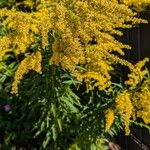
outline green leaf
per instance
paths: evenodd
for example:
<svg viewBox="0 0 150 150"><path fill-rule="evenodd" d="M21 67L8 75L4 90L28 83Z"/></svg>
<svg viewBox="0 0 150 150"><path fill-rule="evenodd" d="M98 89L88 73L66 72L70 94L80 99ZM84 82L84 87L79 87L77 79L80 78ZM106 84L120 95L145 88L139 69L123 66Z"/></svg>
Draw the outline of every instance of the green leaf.
<svg viewBox="0 0 150 150"><path fill-rule="evenodd" d="M61 99L69 108L72 112L77 113L78 111L78 109L69 101L71 100L66 97L65 97L61 98Z"/></svg>
<svg viewBox="0 0 150 150"><path fill-rule="evenodd" d="M45 126L45 122L43 121L41 125L41 127L40 131L43 131Z"/></svg>
<svg viewBox="0 0 150 150"><path fill-rule="evenodd" d="M57 135L55 126L53 124L52 129L52 136L54 141L56 141Z"/></svg>
<svg viewBox="0 0 150 150"><path fill-rule="evenodd" d="M60 131L62 131L62 124L60 119L57 119L57 121Z"/></svg>
<svg viewBox="0 0 150 150"><path fill-rule="evenodd" d="M4 83L7 77L8 76L4 75L0 78L0 83Z"/></svg>
<svg viewBox="0 0 150 150"><path fill-rule="evenodd" d="M7 66L2 62L0 62L0 71L5 70L5 69Z"/></svg>
<svg viewBox="0 0 150 150"><path fill-rule="evenodd" d="M46 138L43 142L42 147L45 149L46 148L48 144L51 139L51 134L52 133L48 132L47 131Z"/></svg>
<svg viewBox="0 0 150 150"><path fill-rule="evenodd" d="M75 67L81 71L87 71L87 69L84 69L86 68L79 66L77 66Z"/></svg>
<svg viewBox="0 0 150 150"><path fill-rule="evenodd" d="M61 83L72 85L72 84L77 85L75 84L81 83L79 81L71 80L66 80L68 81L64 81Z"/></svg>
<svg viewBox="0 0 150 150"><path fill-rule="evenodd" d="M0 90L4 89L3 88L3 87L0 83Z"/></svg>
<svg viewBox="0 0 150 150"><path fill-rule="evenodd" d="M95 144L91 144L90 149L92 150L96 150L96 148Z"/></svg>
<svg viewBox="0 0 150 150"><path fill-rule="evenodd" d="M56 109L54 104L51 104L51 109L54 117L56 117Z"/></svg>
<svg viewBox="0 0 150 150"><path fill-rule="evenodd" d="M46 121L46 127L49 128L49 116L47 116Z"/></svg>
<svg viewBox="0 0 150 150"><path fill-rule="evenodd" d="M7 70L5 73L6 76L10 77L14 74L9 70Z"/></svg>
<svg viewBox="0 0 150 150"><path fill-rule="evenodd" d="M7 35L8 31L4 26L1 26L0 29L0 36L4 36ZM1 5L1 4L0 3L0 5Z"/></svg>
<svg viewBox="0 0 150 150"><path fill-rule="evenodd" d="M12 63L8 66L11 70L12 69L15 67L16 63L17 62L14 62Z"/></svg>
<svg viewBox="0 0 150 150"><path fill-rule="evenodd" d="M35 138L41 134L41 131L37 131L34 136L34 138Z"/></svg>

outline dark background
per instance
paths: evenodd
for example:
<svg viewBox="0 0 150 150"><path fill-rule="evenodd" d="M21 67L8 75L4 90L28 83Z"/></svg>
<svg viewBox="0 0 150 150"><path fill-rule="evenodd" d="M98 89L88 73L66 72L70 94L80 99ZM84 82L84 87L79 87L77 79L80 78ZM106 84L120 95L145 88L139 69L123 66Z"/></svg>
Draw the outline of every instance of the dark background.
<svg viewBox="0 0 150 150"><path fill-rule="evenodd" d="M135 63L145 57L149 57L150 59L150 23L146 24L142 24L135 28L129 30L125 32L123 39L124 42L127 43L132 46L132 50L129 50L126 55L126 58L132 62L133 63ZM123 147L123 150L150 150L150 134L148 130L140 127L133 125L131 127L131 135L127 137L126 136L125 137L123 131L117 138L118 142L121 147ZM140 16L150 22L150 9L149 7L148 11L141 13ZM148 68L150 69L150 64L149 62ZM147 147L144 147L145 146Z"/></svg>

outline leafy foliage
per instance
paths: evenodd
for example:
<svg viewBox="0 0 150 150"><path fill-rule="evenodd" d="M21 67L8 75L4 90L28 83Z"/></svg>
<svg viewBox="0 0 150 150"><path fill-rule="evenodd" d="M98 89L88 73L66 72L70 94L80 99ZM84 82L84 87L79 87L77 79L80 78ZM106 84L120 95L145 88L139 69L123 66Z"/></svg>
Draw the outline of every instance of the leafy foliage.
<svg viewBox="0 0 150 150"><path fill-rule="evenodd" d="M58 1L48 0L0 0L0 22L0 99L0 123L0 130L1 134L0 149L8 149L13 150L23 148L34 150L34 149L71 150L107 150L109 140L115 136L125 126L126 133L129 133L129 126L131 122L135 123L148 128L148 125L144 125L135 121L138 117L142 118L146 124L150 123L150 101L150 87L149 71L142 67L150 60L146 58L134 65L124 59L124 49L131 49L128 45L122 43L116 39L124 34L119 29L130 28L140 23L148 22L137 17L137 14L130 9L131 5L137 8L142 8L146 5L141 1L140 5L135 5L135 2L128 1L106 0L76 1L62 0ZM116 70L123 66L129 67L130 73L128 76L128 80L124 82Z"/></svg>

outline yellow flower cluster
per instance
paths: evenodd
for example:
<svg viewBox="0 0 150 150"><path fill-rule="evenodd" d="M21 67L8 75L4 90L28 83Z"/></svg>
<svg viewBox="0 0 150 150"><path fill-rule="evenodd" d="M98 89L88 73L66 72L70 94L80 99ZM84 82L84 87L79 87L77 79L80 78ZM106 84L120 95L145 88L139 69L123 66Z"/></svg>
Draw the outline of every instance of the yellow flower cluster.
<svg viewBox="0 0 150 150"><path fill-rule="evenodd" d="M135 108L135 114L137 118L142 118L145 123L148 124L150 123L150 79L148 79L144 81L141 87L141 91L139 92L137 92L133 93L133 98L132 96L134 106Z"/></svg>
<svg viewBox="0 0 150 150"><path fill-rule="evenodd" d="M142 69L145 65L148 61L149 63L149 58L145 58L144 60L138 62L135 66L130 74L128 74L128 79L129 77L128 81L125 81L125 84L130 86L130 89L135 88L140 82L141 84L141 82L145 76L147 73L148 75L148 70L144 69L143 71Z"/></svg>
<svg viewBox="0 0 150 150"><path fill-rule="evenodd" d="M7 51L8 47L12 51L17 55L21 53L25 53L31 44L36 43L37 41L36 35L38 34L42 34L42 38L43 48L48 45L48 31L51 27L51 24L49 20L49 15L45 9L44 11L44 9L38 12L32 13L28 13L17 11L14 9L11 10L3 9L1 10L0 11L0 16L2 17L6 17L2 23L5 26L10 29L10 33L5 37L2 37L0 40L0 50L8 52ZM46 37L46 41L45 39Z"/></svg>
<svg viewBox="0 0 150 150"><path fill-rule="evenodd" d="M122 0L123 3L129 6L134 6L135 8L135 10L140 11L142 11L146 6L150 4L150 0Z"/></svg>
<svg viewBox="0 0 150 150"><path fill-rule="evenodd" d="M112 109L108 109L107 111L106 109L105 116L105 132L108 132L114 122L115 118L115 115L113 110Z"/></svg>
<svg viewBox="0 0 150 150"><path fill-rule="evenodd" d="M6 43L10 49L14 50L16 54L25 53L27 49L27 47L29 47L34 40L33 33L30 33L31 20L31 16L27 14L22 12L18 12L14 10L12 10L2 9L0 12L0 16L2 17L6 17L8 18L3 21L3 25L10 29L12 31L7 35L7 39ZM3 41L0 41L0 48L2 51L3 47Z"/></svg>
<svg viewBox="0 0 150 150"><path fill-rule="evenodd" d="M55 41L53 45L53 55L50 60L50 64L60 64L63 69L69 70L75 74L77 78L85 81L88 89L93 89L95 86L102 90L111 86L111 78L110 73L113 69L112 64L115 62L124 62L124 64L129 65L118 57L113 57L112 53L115 52L119 53L120 55L124 55L123 48L129 49L130 47L119 42L114 38L113 34L122 35L118 28L130 28L134 24L144 22L143 20L135 18L136 13L134 13L124 5L121 5L117 2L113 2L109 0L95 1L69 1L67 0L55 5L55 9L53 10L54 16L52 17L53 27L57 35ZM83 72L75 68L77 64L85 67L87 71ZM92 40L94 36L97 44L93 45L88 42ZM127 24L127 22L131 22L131 24ZM95 81L93 84L93 79Z"/></svg>
<svg viewBox="0 0 150 150"><path fill-rule="evenodd" d="M45 48L48 44L48 33L50 28L51 30L51 25L50 16L46 9L42 9L37 12L30 13L18 11L14 9L10 10L6 9L1 9L0 11L0 15L3 19L2 25L8 28L9 30L9 34L5 36L0 37L0 59L2 62L4 55L8 52L13 52L16 56L16 57L20 54L25 54L29 52L28 49L29 51L30 46L34 45L39 43L39 38L37 37L41 36L41 43L42 43L39 47L39 49ZM12 93L18 94L18 85L23 77L23 75L32 69L38 72L41 72L37 70L40 69L41 55L38 51L37 53L31 55L31 56L27 57L22 61L21 61L19 66L15 74L14 81L12 85ZM36 66L33 64L37 63Z"/></svg>
<svg viewBox="0 0 150 150"><path fill-rule="evenodd" d="M77 79L86 83L87 91L92 90L96 87L101 90L111 89L111 72L114 71L114 64L119 63L122 65L128 66L131 72L128 76L129 80L124 83L129 86L130 90L137 86L147 73L147 70L142 70L142 68L150 59L146 58L142 61L138 62L135 66L119 57L125 54L124 49L131 49L131 47L122 43L115 39L116 36L122 36L122 32L118 29L129 28L140 23L146 23L146 21L136 17L136 13L128 7L133 5L137 10L141 10L146 4L150 3L150 0L123 0L118 2L118 0L24 0L18 1L14 0L10 0L12 7L0 9L0 25L7 28L9 30L8 34L4 36L0 36L0 61L2 61L7 52L13 52L17 58L19 54L24 54L25 58L19 64L14 77L14 81L12 85L12 93L18 94L18 86L23 78L23 76L31 70L41 73L42 68L41 67L42 56L41 51L52 44L52 50L53 54L49 61L50 65L53 64L60 65L62 69L67 70L75 75ZM131 116L140 117L144 120L145 123L150 123L150 80L146 80L142 85L140 92L130 92L126 90L119 94L116 99L116 106L120 115L121 115L124 123L126 134L130 134L129 125ZM106 123L105 132L107 132L111 127L114 121L115 117L113 110L109 109L105 113L105 119ZM26 8L22 12L20 7L18 6L23 4L29 8L29 12ZM51 32L54 39L53 43L49 43L49 35ZM32 45L36 45L37 47L34 52L30 52ZM76 145L72 145L70 149L79 149ZM27 52L31 55L26 55Z"/></svg>
<svg viewBox="0 0 150 150"><path fill-rule="evenodd" d="M50 64L54 64L61 65L62 69L67 70L75 74L79 78L87 83L87 87L95 86L102 90L111 87L111 76L110 74L113 70L113 65L116 63L120 63L124 65L131 66L131 64L118 57L118 55L124 55L124 49L128 49L131 48L127 45L123 44L114 38L114 35L121 36L122 32L118 29L123 28L131 28L133 25L141 23L147 23L144 20L137 18L135 13L125 5L113 0L89 0L91 1L84 0L80 0L76 1L72 0L24 0L17 2L12 0L13 6L8 9L0 9L0 16L2 19L1 24L9 29L9 34L3 37L0 37L0 59L2 59L5 54L10 51L14 52L16 56L22 53L28 53L29 49L33 44L37 44L41 50L48 46L49 42L48 35L49 31L53 31L54 41L52 48L53 54L50 60ZM20 2L25 5L31 6L33 4L35 9L28 11L21 11L21 9L18 9L18 5L20 5ZM87 69L84 72L76 67L78 65ZM23 66L21 61L19 68ZM95 40L95 44L93 44L93 37Z"/></svg>
<svg viewBox="0 0 150 150"><path fill-rule="evenodd" d="M132 115L133 111L133 107L134 108L131 100L131 96L129 92L127 91L123 91L123 92L119 94L116 98L116 106L119 112L119 113L121 116L123 120L125 128L126 135L129 135L130 133L129 125L130 123L130 119Z"/></svg>
<svg viewBox="0 0 150 150"><path fill-rule="evenodd" d="M141 84L138 90L129 90L131 91L126 90L119 94L116 98L116 105L119 112L123 120L125 127L126 134L129 135L130 131L129 127L130 121L130 119L136 120L138 118L144 119L143 120L145 124L149 124L150 122L150 78L146 78ZM137 65L141 66L143 65L142 61Z"/></svg>
<svg viewBox="0 0 150 150"><path fill-rule="evenodd" d="M93 72L87 72L80 74L81 73L77 73L76 76L78 80L82 81L84 80L86 84L87 88L87 91L93 90L95 88L93 87L98 87L99 90L103 90L110 87L111 84L110 79L111 78L108 78L102 74L101 73Z"/></svg>
<svg viewBox="0 0 150 150"><path fill-rule="evenodd" d="M24 74L26 74L31 70L33 70L37 72L37 73L41 73L41 66L42 56L40 51L36 51L38 52L32 54L32 55L27 56L24 60L22 60L15 74L15 80L12 85L12 93L17 94L18 94L18 86L20 83L20 82L23 78Z"/></svg>
<svg viewBox="0 0 150 150"><path fill-rule="evenodd" d="M3 58L7 52L11 51L10 46L9 48L10 42L9 37L2 37L0 38L0 42L1 46L0 44L1 49L0 54L0 61L4 60L3 59Z"/></svg>

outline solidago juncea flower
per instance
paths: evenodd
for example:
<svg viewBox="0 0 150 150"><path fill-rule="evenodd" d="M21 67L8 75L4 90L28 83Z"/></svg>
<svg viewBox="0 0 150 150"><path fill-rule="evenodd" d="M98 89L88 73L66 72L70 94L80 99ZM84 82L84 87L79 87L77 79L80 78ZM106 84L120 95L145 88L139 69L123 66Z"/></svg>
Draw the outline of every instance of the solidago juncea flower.
<svg viewBox="0 0 150 150"><path fill-rule="evenodd" d="M138 109L137 112L137 117L142 118L145 123L148 124L150 123L150 101L149 103L150 97L150 91L142 91L144 92L137 93L135 96L139 97L138 98L136 102L138 104L136 104Z"/></svg>
<svg viewBox="0 0 150 150"><path fill-rule="evenodd" d="M82 81L86 81L84 82L87 83L87 90L90 91L88 90L92 90L95 88L93 87L98 87L99 90L103 90L110 87L111 84L110 79L111 78L108 78L102 74L101 73L93 72L84 72L86 73L79 74L79 73L76 75L78 80Z"/></svg>
<svg viewBox="0 0 150 150"><path fill-rule="evenodd" d="M2 61L4 56L5 56L6 53L12 51L9 46L10 44L9 37L1 37L0 40L1 45L0 46L1 49L0 54L0 61Z"/></svg>
<svg viewBox="0 0 150 150"><path fill-rule="evenodd" d="M148 70L144 69L143 68L148 61L149 63L149 58L145 58L144 60L138 62L135 66L130 74L128 74L128 78L129 78L126 82L125 80L125 84L130 86L130 88L135 88L138 84L142 82L142 81L146 74L147 75L148 74Z"/></svg>
<svg viewBox="0 0 150 150"><path fill-rule="evenodd" d="M107 59L105 58L109 55L106 54L115 51L119 53L119 54L123 54L122 48L126 48L126 46L117 41L111 34L116 34L120 35L121 33L117 28L121 27L126 28L131 27L131 24L124 24L125 21L130 21L134 20L134 24L143 21L133 17L135 14L125 6L114 2L104 0L100 2L98 1L76 1L72 2L66 1L59 4L55 4L55 9L53 10L54 16L52 19L54 30L56 31L57 37L54 43L55 47L53 50L53 54L54 58L52 57L53 62L57 64L61 64L64 69L68 69L72 71L75 69L76 64L82 65L86 64L88 69L91 68L92 63L87 63L87 55L92 56L88 59L96 62L102 60L109 62L109 58ZM97 44L95 48L88 42L94 37L96 38ZM121 11L126 8L126 14L122 13L118 15L117 11ZM109 17L105 14L112 14ZM94 68L88 71L95 71ZM115 25L114 22L119 22ZM54 49L59 46L59 49ZM92 58L94 56L95 60ZM121 19L124 18L126 19Z"/></svg>
<svg viewBox="0 0 150 150"><path fill-rule="evenodd" d="M116 105L119 112L123 120L123 122L125 126L125 129L127 136L130 132L129 128L130 120L135 120L138 118L144 119L143 120L145 124L149 124L150 122L150 78L146 78L146 80L143 75L144 80L140 85L138 88L138 90L136 89L134 89L136 85L137 84L133 84L134 86L134 88L132 89L126 90L119 94L116 98ZM144 63L145 62L141 61L135 66L142 67ZM146 63L146 58L145 61Z"/></svg>
<svg viewBox="0 0 150 150"><path fill-rule="evenodd" d="M17 12L14 10L8 10L4 9L0 11L0 16L5 17L7 17L8 18L4 20L3 23L4 26L8 26L6 27L12 30L11 31L7 36L7 44L10 49L14 50L16 54L25 53L27 48L34 40L34 36L33 35L30 31L31 20L31 16L28 14L21 12ZM3 47L3 41L0 41L0 49L4 48Z"/></svg>
<svg viewBox="0 0 150 150"><path fill-rule="evenodd" d="M12 93L17 94L19 93L19 85L25 74L29 73L29 71L33 71L40 73L45 64L49 59L49 64L45 65L59 65L59 67L74 76L77 80L82 82L86 87L87 92L91 90L98 90L108 94L113 93L114 86L112 86L112 71L114 74L116 64L120 64L126 66L130 69L129 80L124 83L129 86L125 90L118 94L115 100L116 111L111 108L107 108L107 110L102 113L105 113L105 132L109 131L115 121L115 115L121 116L127 136L130 132L129 126L130 124L130 120L133 115L135 119L139 117L143 119L145 123L150 123L150 103L149 101L150 97L149 80L141 82L142 86L141 91L131 91L138 85L139 81L143 81L144 77L148 73L147 70L142 70L142 68L148 60L147 58L134 65L128 61L123 59L126 50L131 49L129 45L124 44L117 39L123 35L122 29L131 28L136 25L142 23L146 23L148 22L137 17L136 11L133 11L129 8L133 5L137 8L142 8L148 1L144 2L139 0L137 4L135 0L124 0L120 1L116 0L19 0L21 1L11 0L9 8L5 7L0 9L0 25L8 30L7 35L0 35L0 61L3 61L7 53L13 53L18 63L18 68L17 68L14 76L14 80L12 84ZM78 144L74 144L68 149L71 150L75 149L79 150ZM52 76L51 80L53 80L54 73L50 73ZM20 61L20 54L22 59Z"/></svg>
<svg viewBox="0 0 150 150"><path fill-rule="evenodd" d="M136 11L142 11L146 6L150 4L150 0L122 0L120 1L129 6L134 6Z"/></svg>
<svg viewBox="0 0 150 150"><path fill-rule="evenodd" d="M53 64L60 65L62 69L67 70L75 75L83 81L92 89L97 86L99 90L109 89L111 86L111 77L110 73L114 70L113 65L119 63L127 66L131 69L131 64L119 57L119 55L124 55L124 49L130 49L130 47L116 40L114 35L121 36L122 32L118 29L123 28L131 28L133 25L141 23L146 23L146 21L136 17L136 13L132 11L129 7L114 0L83 0L76 1L72 0L24 0L18 2L11 0L12 6L7 9L7 7L0 10L1 24L9 30L8 34L0 38L0 52L2 52L0 58L2 59L6 52L13 52L17 57L21 54L25 54L29 52L32 45L37 45L42 51L51 44L52 44L52 57L50 58L50 65ZM49 32L53 33L54 42L49 44ZM80 66L86 68L84 72L75 66ZM20 5L25 7L26 11L26 5L28 8L26 12L20 8ZM92 43L93 38L95 38L96 44ZM21 61L19 68L23 67L22 63Z"/></svg>
<svg viewBox="0 0 150 150"><path fill-rule="evenodd" d="M21 81L22 80L24 75L26 74L31 70L38 72L36 73L41 73L41 64L42 58L41 53L42 52L38 51L37 52L27 56L24 60L22 60L15 74L14 83L13 81L12 88L12 93L17 94L18 94L18 86Z"/></svg>
<svg viewBox="0 0 150 150"><path fill-rule="evenodd" d="M116 105L120 115L122 116L120 117L122 117L125 128L126 135L129 135L130 131L129 127L130 121L131 115L132 117L133 110L134 108L131 100L131 96L129 92L127 91L123 91L122 93L118 94L118 96L116 98Z"/></svg>
<svg viewBox="0 0 150 150"><path fill-rule="evenodd" d="M43 10L38 12L32 13L28 13L17 11L14 9L11 10L3 9L0 12L0 16L5 17L7 18L3 21L3 25L10 29L10 33L7 36L7 41L5 40L5 42L8 46L7 47L11 48L17 55L21 53L25 53L27 50L32 44L37 42L37 38L35 37L39 34L42 34L42 43L44 48L48 44L47 39L48 41L48 32L51 27L51 24L49 20L49 14ZM0 49L3 49L3 42L4 40L0 40ZM2 37L2 39L6 38L4 37ZM46 37L46 41L45 39Z"/></svg>
<svg viewBox="0 0 150 150"><path fill-rule="evenodd" d="M113 110L112 109L108 109L107 111L106 109L105 116L105 132L108 132L110 128L111 128L113 123L114 123L115 119L115 115Z"/></svg>
<svg viewBox="0 0 150 150"><path fill-rule="evenodd" d="M135 114L137 118L142 118L145 123L148 124L150 123L150 79L146 79L143 83L141 87L140 86L140 91L138 92L133 92L132 100L135 108Z"/></svg>

